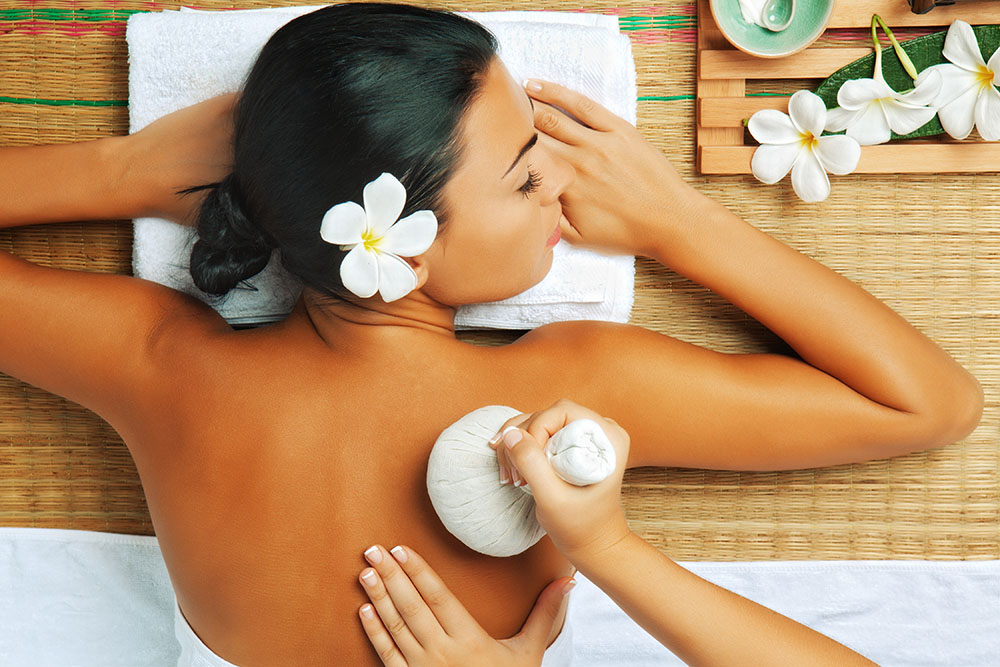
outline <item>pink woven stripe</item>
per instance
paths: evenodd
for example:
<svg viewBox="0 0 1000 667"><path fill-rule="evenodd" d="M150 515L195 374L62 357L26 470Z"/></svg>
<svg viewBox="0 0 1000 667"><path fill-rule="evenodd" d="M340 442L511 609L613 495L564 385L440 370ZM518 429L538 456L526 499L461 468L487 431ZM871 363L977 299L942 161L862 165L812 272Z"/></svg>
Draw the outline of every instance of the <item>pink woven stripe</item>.
<svg viewBox="0 0 1000 667"><path fill-rule="evenodd" d="M634 44L680 43L687 44L692 44L697 42L696 29L675 29L671 30L659 29L649 29L651 30L634 31L627 33Z"/></svg>

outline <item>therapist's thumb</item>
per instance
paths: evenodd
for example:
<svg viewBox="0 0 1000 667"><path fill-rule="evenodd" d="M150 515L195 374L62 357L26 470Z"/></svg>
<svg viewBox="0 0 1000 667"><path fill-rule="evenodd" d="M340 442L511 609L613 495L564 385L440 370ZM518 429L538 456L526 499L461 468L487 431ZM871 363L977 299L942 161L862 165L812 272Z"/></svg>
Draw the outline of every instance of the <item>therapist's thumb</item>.
<svg viewBox="0 0 1000 667"><path fill-rule="evenodd" d="M528 432L518 428L505 430L502 440L502 446L506 448L508 458L514 465L521 476L530 487L532 492L536 499L549 497L563 482L555 473L548 459L544 453L542 445Z"/></svg>
<svg viewBox="0 0 1000 667"><path fill-rule="evenodd" d="M555 626L567 594L576 582L568 577L561 577L545 587L537 599L536 603L518 634L506 641L511 647L521 653L528 654L540 654L544 652L550 635Z"/></svg>

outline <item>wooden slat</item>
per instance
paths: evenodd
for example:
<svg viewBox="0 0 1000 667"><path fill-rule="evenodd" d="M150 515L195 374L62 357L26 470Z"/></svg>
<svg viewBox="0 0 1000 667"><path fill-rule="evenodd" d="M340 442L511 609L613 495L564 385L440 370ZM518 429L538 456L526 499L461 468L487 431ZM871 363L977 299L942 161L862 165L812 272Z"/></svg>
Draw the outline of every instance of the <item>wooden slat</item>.
<svg viewBox="0 0 1000 667"><path fill-rule="evenodd" d="M951 173L1000 172L1000 143L924 143L909 142L862 147L861 158L855 173L873 174L918 173L938 174ZM701 146L699 153L701 172L705 174L750 174L750 162L756 146Z"/></svg>
<svg viewBox="0 0 1000 667"><path fill-rule="evenodd" d="M698 17L709 17L709 21L699 20L697 35L697 56L699 64L703 54L709 51L726 47L728 43L712 19L708 0L698 0ZM696 84L696 105L700 105L703 97L743 98L745 94L745 81L741 76L734 79L718 78L709 81L699 77ZM698 127L696 134L696 162L702 145L729 146L740 146L743 142L743 131L741 127L726 127L704 128Z"/></svg>
<svg viewBox="0 0 1000 667"><path fill-rule="evenodd" d="M880 0L837 0L834 4L834 8L827 28L869 27L873 14L879 14L890 27L909 26L947 27L957 18L973 25L999 23L1000 19L1000 3L995 0L983 2L961 2L954 5L937 7L925 14L918 15L911 12L906 0L894 0L890 3Z"/></svg>
<svg viewBox="0 0 1000 667"><path fill-rule="evenodd" d="M871 48L852 48L810 48L791 57L780 59L768 59L756 57L736 50L705 50L700 53L698 73L701 79L729 79L740 76L746 79L789 79L826 78L842 67L873 52Z"/></svg>
<svg viewBox="0 0 1000 667"><path fill-rule="evenodd" d="M701 127L719 128L724 127L743 127L743 121L761 109L775 109L787 113L789 96L756 96L739 98L728 97L724 98L703 98L698 100L697 111L697 124Z"/></svg>

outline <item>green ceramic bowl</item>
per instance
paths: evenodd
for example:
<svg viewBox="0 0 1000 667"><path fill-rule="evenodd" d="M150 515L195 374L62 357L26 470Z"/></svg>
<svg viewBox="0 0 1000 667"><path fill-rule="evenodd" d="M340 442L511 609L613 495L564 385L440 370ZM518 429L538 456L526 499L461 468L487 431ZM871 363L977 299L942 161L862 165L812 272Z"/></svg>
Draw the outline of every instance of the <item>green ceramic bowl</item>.
<svg viewBox="0 0 1000 667"><path fill-rule="evenodd" d="M796 0L795 12L790 26L781 32L773 32L754 24L749 24L744 20L738 0L710 0L711 10L716 23L726 39L738 49L755 56L773 58L788 56L805 48L822 34L833 10L833 0Z"/></svg>

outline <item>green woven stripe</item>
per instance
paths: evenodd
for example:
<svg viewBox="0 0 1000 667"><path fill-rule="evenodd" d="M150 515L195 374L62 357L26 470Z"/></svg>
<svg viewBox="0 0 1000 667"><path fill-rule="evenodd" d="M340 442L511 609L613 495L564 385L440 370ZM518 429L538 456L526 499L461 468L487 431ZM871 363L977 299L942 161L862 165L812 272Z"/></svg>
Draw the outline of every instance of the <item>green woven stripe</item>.
<svg viewBox="0 0 1000 667"><path fill-rule="evenodd" d="M128 106L128 100L63 100L32 98L19 98L0 96L0 102L4 102L18 104L29 104L59 106Z"/></svg>
<svg viewBox="0 0 1000 667"><path fill-rule="evenodd" d="M639 101L673 101L694 99L696 95L690 94L685 94L683 95L661 96L640 96L636 99Z"/></svg>
<svg viewBox="0 0 1000 667"><path fill-rule="evenodd" d="M10 9L0 9L0 20L9 21L27 20L31 19L53 21L67 20L74 21L126 21L132 14L148 12L147 10L111 9L69 9L47 8L14 8ZM624 16L619 18L621 30L638 30L656 28L686 27L695 23L695 16L673 15L661 16Z"/></svg>
<svg viewBox="0 0 1000 667"><path fill-rule="evenodd" d="M95 10L79 10L48 8L16 8L0 10L0 20L13 21L34 19L56 21L64 20L79 21L125 21L133 14L146 12L149 10L129 10L125 9Z"/></svg>

